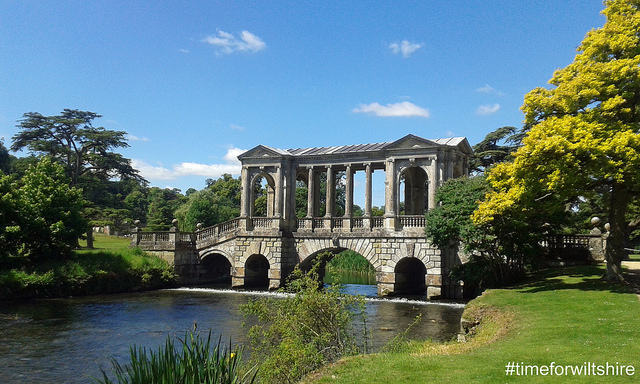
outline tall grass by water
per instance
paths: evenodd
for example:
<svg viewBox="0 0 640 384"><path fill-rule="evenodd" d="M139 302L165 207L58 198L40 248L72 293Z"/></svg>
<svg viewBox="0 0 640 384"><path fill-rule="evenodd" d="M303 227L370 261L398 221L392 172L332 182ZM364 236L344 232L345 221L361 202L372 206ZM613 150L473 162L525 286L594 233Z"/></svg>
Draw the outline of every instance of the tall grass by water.
<svg viewBox="0 0 640 384"><path fill-rule="evenodd" d="M361 255L348 249L335 256L326 264L325 283L358 284L371 285L376 284L374 267Z"/></svg>
<svg viewBox="0 0 640 384"><path fill-rule="evenodd" d="M222 345L220 338L214 346L211 337L211 330L206 338L201 336L195 329L187 331L182 339L178 338L179 346L175 345L174 338L168 335L165 344L160 346L157 351L134 345L130 347L130 363L122 365L114 359L112 363L114 380L110 379L107 373L103 370L103 379L97 381L102 384L172 384L176 383L187 384L236 384L253 383L256 377L255 370L243 368L242 349Z"/></svg>

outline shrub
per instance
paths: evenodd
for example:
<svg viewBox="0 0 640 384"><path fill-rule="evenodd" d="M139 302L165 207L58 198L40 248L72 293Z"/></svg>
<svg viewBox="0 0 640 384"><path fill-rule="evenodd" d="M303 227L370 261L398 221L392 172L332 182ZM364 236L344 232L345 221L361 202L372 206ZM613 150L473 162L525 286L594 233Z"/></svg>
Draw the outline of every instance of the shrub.
<svg viewBox="0 0 640 384"><path fill-rule="evenodd" d="M259 323L253 326L248 333L252 347L252 358L259 366L258 375L263 383L295 383L306 374L324 365L337 360L343 356L355 354L361 351L356 338L356 332L353 321L356 314L363 319L364 347L366 351L366 325L364 313L364 299L360 297L344 295L340 293L339 287L335 286L323 290L319 288L317 270L320 263L316 263L309 273L304 274L299 270L294 271L294 278L284 290L295 294L286 298L271 298L254 300L242 306L241 311L247 316L255 316Z"/></svg>

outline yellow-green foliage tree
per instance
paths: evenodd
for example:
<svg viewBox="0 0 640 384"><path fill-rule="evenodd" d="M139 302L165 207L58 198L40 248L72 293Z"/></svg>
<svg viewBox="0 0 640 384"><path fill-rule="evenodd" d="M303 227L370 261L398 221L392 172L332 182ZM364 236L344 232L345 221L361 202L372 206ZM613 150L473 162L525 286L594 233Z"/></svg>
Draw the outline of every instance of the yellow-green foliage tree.
<svg viewBox="0 0 640 384"><path fill-rule="evenodd" d="M610 0L604 2L606 21L603 27L587 33L573 62L565 68L557 70L550 81L552 89L536 88L527 94L522 108L525 114L525 123L530 129L522 147L517 151L513 162L500 164L490 171L488 178L494 189L474 214L474 222L490 226L493 221L509 215L544 215L564 209L564 204L575 201L579 196L587 196L595 189L604 190L611 233L607 243L607 279L622 280L621 260L625 257L624 245L627 227L625 216L634 197L640 189L640 0Z"/></svg>

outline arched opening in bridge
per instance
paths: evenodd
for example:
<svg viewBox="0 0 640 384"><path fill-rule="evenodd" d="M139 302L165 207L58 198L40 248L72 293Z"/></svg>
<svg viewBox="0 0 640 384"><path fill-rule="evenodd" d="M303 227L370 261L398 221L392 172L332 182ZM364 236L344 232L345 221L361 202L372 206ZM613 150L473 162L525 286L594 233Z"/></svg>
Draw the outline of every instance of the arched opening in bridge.
<svg viewBox="0 0 640 384"><path fill-rule="evenodd" d="M312 215L309 211L310 206L308 202L309 196L308 188L309 188L308 176L303 173L299 172L296 176L295 195L295 216L299 219L307 217L312 217Z"/></svg>
<svg viewBox="0 0 640 384"><path fill-rule="evenodd" d="M428 209L428 203L429 195L427 174L422 168L413 166L405 169L400 176L399 190L398 194L399 204L399 214L404 215L423 215Z"/></svg>
<svg viewBox="0 0 640 384"><path fill-rule="evenodd" d="M200 281L204 283L223 284L231 284L231 264L225 256L217 253L212 253L202 258L200 265L201 265L200 274Z"/></svg>
<svg viewBox="0 0 640 384"><path fill-rule="evenodd" d="M346 284L369 285L376 285L375 269L371 263L364 257L356 252L342 248L334 248L321 251L305 259L299 264L299 268L304 272L309 272L316 263L319 263L317 271L319 280L328 284Z"/></svg>
<svg viewBox="0 0 640 384"><path fill-rule="evenodd" d="M245 267L244 286L254 288L267 289L269 286L269 268L270 268L268 260L263 255L255 254L246 259Z"/></svg>
<svg viewBox="0 0 640 384"><path fill-rule="evenodd" d="M400 260L396 265L394 270L395 274L395 282L394 293L399 294L423 294L426 290L426 268L423 262L416 258L409 258L407 257Z"/></svg>
<svg viewBox="0 0 640 384"><path fill-rule="evenodd" d="M353 217L362 217L383 216L386 208L385 205L386 198L385 194L386 172L384 168L371 165L369 182L367 182L367 173L366 168L355 170L353 178L354 180Z"/></svg>
<svg viewBox="0 0 640 384"><path fill-rule="evenodd" d="M275 212L275 181L268 173L262 173L257 175L254 179L252 190L252 212L251 216L256 217L273 217Z"/></svg>
<svg viewBox="0 0 640 384"><path fill-rule="evenodd" d="M329 284L334 283L368 285L376 285L375 268L365 257L358 253L350 250L345 250L335 255L327 264L325 268L325 273L324 282Z"/></svg>

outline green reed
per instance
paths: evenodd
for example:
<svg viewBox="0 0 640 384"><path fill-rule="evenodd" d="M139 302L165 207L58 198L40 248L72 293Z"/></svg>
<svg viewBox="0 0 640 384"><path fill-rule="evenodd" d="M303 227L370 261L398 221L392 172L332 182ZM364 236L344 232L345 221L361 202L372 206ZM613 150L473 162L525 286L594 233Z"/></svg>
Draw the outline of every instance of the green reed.
<svg viewBox="0 0 640 384"><path fill-rule="evenodd" d="M123 366L113 358L112 362L113 372L116 381L111 380L103 369L103 380L95 379L101 384L145 384L149 383L160 384L236 384L253 383L255 379L255 373L253 369L243 371L242 356L242 348L223 347L220 338L212 349L211 330L206 338L200 336L195 329L185 332L184 339L177 338L180 344L176 347L173 337L168 336L164 344L159 347L157 351L134 345L130 347L130 363Z"/></svg>

